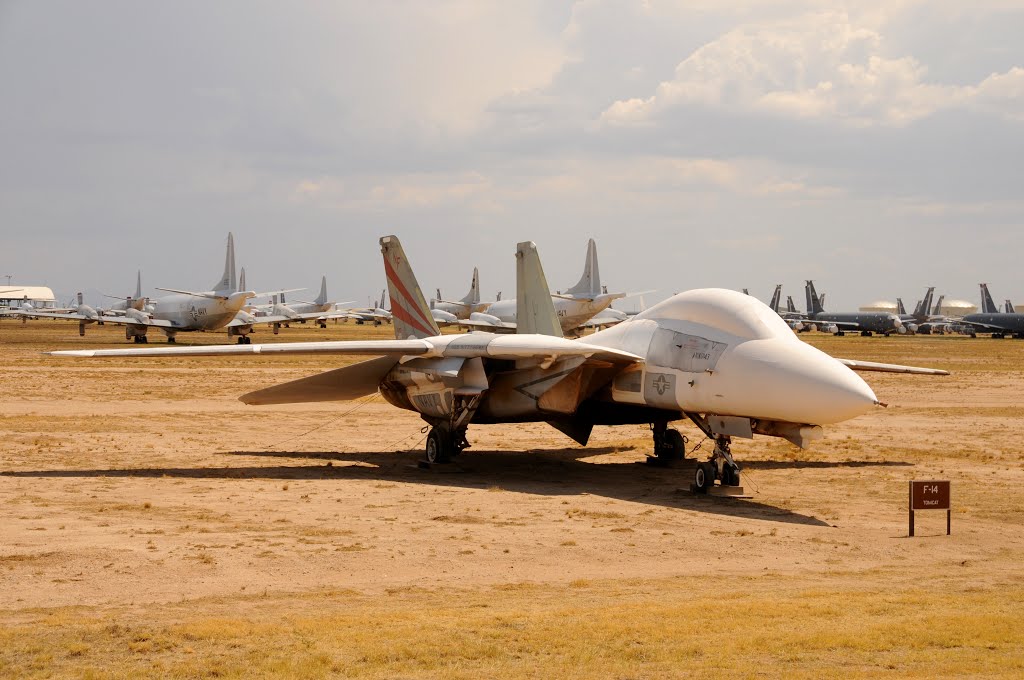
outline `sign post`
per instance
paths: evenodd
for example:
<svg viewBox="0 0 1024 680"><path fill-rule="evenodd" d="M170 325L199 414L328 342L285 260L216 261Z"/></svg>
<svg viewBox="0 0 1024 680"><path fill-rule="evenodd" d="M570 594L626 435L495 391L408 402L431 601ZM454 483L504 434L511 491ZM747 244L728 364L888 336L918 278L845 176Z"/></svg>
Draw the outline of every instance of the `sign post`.
<svg viewBox="0 0 1024 680"><path fill-rule="evenodd" d="M915 510L946 510L947 518L947 535L951 535L951 527L950 480L937 480L923 481L911 480L909 490L909 536L913 537L915 533Z"/></svg>

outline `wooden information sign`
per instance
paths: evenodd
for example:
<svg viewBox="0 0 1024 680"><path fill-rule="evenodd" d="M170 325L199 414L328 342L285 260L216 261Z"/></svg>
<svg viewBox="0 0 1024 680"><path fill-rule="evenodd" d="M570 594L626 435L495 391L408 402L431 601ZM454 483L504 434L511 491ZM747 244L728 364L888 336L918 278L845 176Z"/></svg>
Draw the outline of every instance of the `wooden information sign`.
<svg viewBox="0 0 1024 680"><path fill-rule="evenodd" d="M909 496L909 536L913 537L915 533L915 510L946 510L947 516L947 535L951 534L950 480L937 480L923 481L911 480Z"/></svg>

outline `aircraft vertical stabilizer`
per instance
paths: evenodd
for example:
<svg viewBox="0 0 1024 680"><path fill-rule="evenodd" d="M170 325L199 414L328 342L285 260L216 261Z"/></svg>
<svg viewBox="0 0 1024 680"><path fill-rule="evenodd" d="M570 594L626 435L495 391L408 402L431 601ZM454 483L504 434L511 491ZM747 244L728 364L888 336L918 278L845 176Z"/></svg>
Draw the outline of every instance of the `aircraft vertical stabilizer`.
<svg viewBox="0 0 1024 680"><path fill-rule="evenodd" d="M798 311L793 300L791 295L787 297L787 312L792 313L797 313Z"/></svg>
<svg viewBox="0 0 1024 680"><path fill-rule="evenodd" d="M938 316L942 314L941 312L942 306L944 299L944 295L940 295L935 305L933 313L934 315Z"/></svg>
<svg viewBox="0 0 1024 680"><path fill-rule="evenodd" d="M897 314L902 316L907 314L905 306L901 298L897 296ZM919 301L915 308L915 312L919 310L923 301Z"/></svg>
<svg viewBox="0 0 1024 680"><path fill-rule="evenodd" d="M807 308L807 314L812 317L817 314L823 312L823 303L817 294L812 280L806 280L805 291Z"/></svg>
<svg viewBox="0 0 1024 680"><path fill-rule="evenodd" d="M245 271L244 267L241 267L239 275L239 289L245 292L246 288L246 282Z"/></svg>
<svg viewBox="0 0 1024 680"><path fill-rule="evenodd" d="M322 305L326 304L327 300L327 291L326 276L322 277L320 292L314 302L318 305Z"/></svg>
<svg viewBox="0 0 1024 680"><path fill-rule="evenodd" d="M236 282L235 256L233 234L229 231L228 238L224 272L219 282L214 286L213 291L219 294L230 294L237 291Z"/></svg>
<svg viewBox="0 0 1024 680"><path fill-rule="evenodd" d="M474 267L470 291L466 296L461 299L461 302L471 305L479 304L481 299L479 285L479 277L478 268ZM438 291L438 299L441 298L439 289Z"/></svg>
<svg viewBox="0 0 1024 680"><path fill-rule="evenodd" d="M1015 308L1013 304L1009 298L1005 300L1004 312L1010 314L1016 313Z"/></svg>
<svg viewBox="0 0 1024 680"><path fill-rule="evenodd" d="M380 241L391 304L396 339L424 338L441 335L435 322L399 240L395 235L381 237Z"/></svg>
<svg viewBox="0 0 1024 680"><path fill-rule="evenodd" d="M602 293L600 279L598 259L596 247L596 243L593 238L589 239L585 264L584 271L578 283L566 291L566 295L588 298L592 298L596 297Z"/></svg>
<svg viewBox="0 0 1024 680"><path fill-rule="evenodd" d="M516 330L517 334L539 334L557 337L563 337L562 329L557 316L535 242L529 241L518 243L516 255L517 295Z"/></svg>
<svg viewBox="0 0 1024 680"><path fill-rule="evenodd" d="M138 300L142 298L141 282L141 269L137 273L137 283L135 295L134 299Z"/></svg>
<svg viewBox="0 0 1024 680"><path fill-rule="evenodd" d="M781 299L782 284L777 284L769 305L770 308L777 313L779 313L779 310Z"/></svg>
<svg viewBox="0 0 1024 680"><path fill-rule="evenodd" d="M995 304L993 299L989 291L986 283L981 283L980 285L981 293L982 313L998 313L998 309Z"/></svg>

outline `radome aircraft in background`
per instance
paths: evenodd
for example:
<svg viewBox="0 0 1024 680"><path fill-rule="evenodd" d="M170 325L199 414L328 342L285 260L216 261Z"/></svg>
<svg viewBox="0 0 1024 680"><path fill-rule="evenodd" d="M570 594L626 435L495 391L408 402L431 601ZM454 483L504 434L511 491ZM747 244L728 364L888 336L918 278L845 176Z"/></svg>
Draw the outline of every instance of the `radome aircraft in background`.
<svg viewBox="0 0 1024 680"><path fill-rule="evenodd" d="M684 456L684 438L667 424L688 417L716 444L709 460L696 467L695 488L706 492L716 479L731 487L739 484L739 469L731 453L731 437L778 436L802 447L822 435L821 426L840 422L871 411L880 403L871 389L852 369L940 375L945 371L836 359L799 340L773 310L751 297L723 289L700 289L677 294L620 325L576 341L564 338L534 243L522 242L517 247L517 333L509 336L480 332L441 336L397 236L384 236L380 241L394 317L395 340L310 342L239 346L59 351L53 355L91 357L129 356L338 355L367 354L377 358L245 394L240 399L247 404L277 404L348 400L379 392L394 406L418 412L430 426L426 444L427 461L444 462L468 446L467 431L470 424L546 422L585 446L595 425L652 424L656 455L670 459Z"/></svg>
<svg viewBox="0 0 1024 680"><path fill-rule="evenodd" d="M151 300L144 311L129 305L122 315L106 314L82 303L82 295L78 296L79 303L77 309L70 313L49 313L33 312L31 316L43 318L56 318L79 321L79 335L85 335L85 325L92 323L111 323L125 326L126 339L131 339L137 343L148 343L147 331L155 327L165 334L169 343L174 343L177 333L196 331L211 331L228 327L229 336L239 334L231 332L245 325L237 323L236 316L253 292L237 291L235 275L235 260L233 235L229 232L224 273L211 292L196 292L165 288L156 288L174 294Z"/></svg>

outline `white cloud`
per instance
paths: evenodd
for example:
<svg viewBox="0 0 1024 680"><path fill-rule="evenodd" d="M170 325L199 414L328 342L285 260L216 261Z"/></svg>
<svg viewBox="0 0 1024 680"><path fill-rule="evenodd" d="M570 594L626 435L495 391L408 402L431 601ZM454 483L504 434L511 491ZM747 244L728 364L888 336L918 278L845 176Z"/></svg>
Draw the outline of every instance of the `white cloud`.
<svg viewBox="0 0 1024 680"><path fill-rule="evenodd" d="M694 106L738 112L750 112L796 119L831 119L852 126L905 125L944 109L966 106L1020 118L1024 101L1024 70L1016 68L1002 74L994 74L976 87L929 83L926 66L910 55L891 56L882 34L872 24L859 22L844 12L808 14L786 20L738 27L699 48L677 65L673 79L661 82L651 96L615 101L600 114L601 122L614 126L651 126L677 109Z"/></svg>

